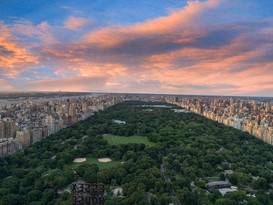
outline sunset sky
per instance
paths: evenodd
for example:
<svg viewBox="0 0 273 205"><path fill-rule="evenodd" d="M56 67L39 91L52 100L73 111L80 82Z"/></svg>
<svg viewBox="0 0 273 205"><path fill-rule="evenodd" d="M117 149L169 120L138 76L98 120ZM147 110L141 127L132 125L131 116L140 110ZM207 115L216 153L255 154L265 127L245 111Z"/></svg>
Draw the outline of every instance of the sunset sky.
<svg viewBox="0 0 273 205"><path fill-rule="evenodd" d="M79 91L153 93L223 95L273 96L273 0L267 0L157 0L53 0L0 0L0 91Z"/></svg>

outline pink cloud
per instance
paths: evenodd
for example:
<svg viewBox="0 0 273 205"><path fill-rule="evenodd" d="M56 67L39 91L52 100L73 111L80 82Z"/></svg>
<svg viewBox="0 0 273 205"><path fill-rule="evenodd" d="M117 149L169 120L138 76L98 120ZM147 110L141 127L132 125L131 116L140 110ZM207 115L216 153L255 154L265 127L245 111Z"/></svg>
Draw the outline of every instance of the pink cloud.
<svg viewBox="0 0 273 205"><path fill-rule="evenodd" d="M187 6L180 10L174 11L167 16L149 20L145 22L131 26L108 27L97 30L88 34L83 37L82 41L71 43L64 45L55 44L57 46L45 47L40 50L41 54L46 61L51 60L67 65L70 64L70 69L79 70L80 67L91 68L89 69L84 69L86 73L94 72L95 64L102 65L101 68L103 74L108 73L103 71L105 64L116 64L123 65L127 70L131 67L138 67L141 60L142 62L141 49L150 52L158 47L164 47L165 44L175 44L192 42L195 39L203 35L202 30L197 27L191 26L203 14L201 13L217 6L218 1L214 0L210 0L205 2L189 2ZM184 29L190 26L192 30ZM111 48L115 48L116 50L111 51ZM161 67L165 64L161 62ZM133 72L132 68L129 72ZM80 73L83 73L82 68ZM130 65L127 64L131 61ZM130 54L131 51L133 55Z"/></svg>
<svg viewBox="0 0 273 205"><path fill-rule="evenodd" d="M262 58L268 51L268 42L257 41L257 36L245 35L240 33L242 28L247 29L248 27L241 26L219 25L203 28L197 25L188 31L184 29L195 20L202 17L202 12L217 5L217 1L209 1L204 3L198 2L194 2L184 9L180 11L176 11L168 16L148 21L138 25L119 27L107 27L85 35L82 42L70 44L64 47L49 48L44 50L45 55L60 62L70 63L69 70L77 71L78 75L85 76L92 76L97 75L110 77L107 82L102 88L106 90L111 89L115 90L118 89L122 92L139 91L160 93L161 92L169 93L216 94L249 94L252 92L260 93L263 89L270 89L272 84L271 78L273 74L270 70L272 67L271 60L263 64L259 62L254 63L249 61L256 58ZM200 46L199 38L206 38L210 35L219 30L230 31L235 31L236 35L229 41L213 47L208 47ZM262 30L258 36L260 38L265 37L263 33L268 34L271 30ZM152 49L157 44L162 44L163 50ZM172 43L174 48L164 49ZM266 72L259 70L261 65ZM134 63L130 63L131 58L135 59ZM179 19L179 18L183 13L185 18ZM138 44L132 44L129 42L135 42ZM265 81L268 86L264 86ZM151 80L155 83L150 84Z"/></svg>
<svg viewBox="0 0 273 205"><path fill-rule="evenodd" d="M13 78L17 76L20 72L27 70L32 66L36 65L36 66L40 64L39 59L35 56L32 55L28 50L28 49L16 42L15 39L16 39L11 33L7 26L3 24L0 24L0 33L3 34L0 38L0 71L4 72L4 75L8 77Z"/></svg>
<svg viewBox="0 0 273 205"><path fill-rule="evenodd" d="M88 19L77 17L71 16L65 21L64 25L67 29L74 30L80 29L81 28L85 26L90 23L90 20L86 20Z"/></svg>
<svg viewBox="0 0 273 205"><path fill-rule="evenodd" d="M0 79L0 91L14 91L15 87L10 83L6 80L2 79Z"/></svg>
<svg viewBox="0 0 273 205"><path fill-rule="evenodd" d="M29 21L23 20L18 20L13 23L14 24L8 25L10 32L14 35L12 36L16 36L20 35L20 41L22 42L26 40L30 42L28 46L31 47L36 47L40 45L41 44L53 44L58 42L54 35L53 34L54 29L58 29L57 28L50 25L46 22L41 22L41 23L37 25L33 25L33 23ZM34 42L37 41L39 42Z"/></svg>
<svg viewBox="0 0 273 205"><path fill-rule="evenodd" d="M35 57L31 54L28 47L24 46L10 37L9 29L4 29L2 37L2 51L0 51L0 61L11 76L17 75L20 70L19 65L25 65L25 70L33 65L39 64L39 60L50 68L59 79L39 80L39 73L34 81L21 84L18 88L23 87L27 89L48 90L93 91L170 93L207 94L248 95L252 93L261 93L266 89L273 89L273 62L269 55L272 51L272 26L262 26L257 28L249 23L201 25L199 21L203 19L206 13L214 10L223 1L190 1L185 8L171 12L169 15L153 19L137 24L129 26L118 26L106 27L87 33L78 41L62 42L44 41L39 45L35 45L38 50ZM32 38L43 31L51 34L55 28L44 22L35 27L30 23L13 26L12 31ZM88 22L84 18L69 17L65 23L66 28L74 31L85 26ZM249 32L255 30L255 34Z"/></svg>
<svg viewBox="0 0 273 205"><path fill-rule="evenodd" d="M21 84L21 88L20 91L23 87L24 90L47 91L85 91L96 90L101 91L101 89L100 88L104 86L107 81L107 77L66 77L68 78L54 79L40 80L29 82L28 82Z"/></svg>
<svg viewBox="0 0 273 205"><path fill-rule="evenodd" d="M217 59L216 61L196 62L192 65L174 69L173 67L169 68L165 67L158 68L152 66L142 74L141 79L146 80L151 79L158 81L163 88L168 90L168 92L198 94L204 93L209 94L217 94L219 95L224 94L228 95L232 94L241 95L250 95L254 93L260 93L264 90L273 88L273 82L272 80L273 72L272 68L273 64L272 62L248 64L243 61L248 57L246 53L241 56L221 59ZM256 53L248 53L250 59ZM247 67L247 69L240 70L241 67ZM232 72L232 68L236 68L238 69Z"/></svg>
<svg viewBox="0 0 273 205"><path fill-rule="evenodd" d="M195 23L196 26L198 20L204 11L206 11L217 6L219 0L209 0L205 2L194 1L190 1L186 7L180 10L171 12L168 16L160 17L155 19L149 20L143 23L138 24L131 26L107 27L88 34L83 37L83 41L86 43L93 43L103 48L107 48L115 46L128 41L132 41L137 38L148 37L152 38L162 36L161 42L165 40L169 41L171 39L164 39L163 35L168 34L170 37L170 31L172 32L171 35L173 35L175 39L175 42L190 42L194 36L201 34L201 30L196 31Z"/></svg>

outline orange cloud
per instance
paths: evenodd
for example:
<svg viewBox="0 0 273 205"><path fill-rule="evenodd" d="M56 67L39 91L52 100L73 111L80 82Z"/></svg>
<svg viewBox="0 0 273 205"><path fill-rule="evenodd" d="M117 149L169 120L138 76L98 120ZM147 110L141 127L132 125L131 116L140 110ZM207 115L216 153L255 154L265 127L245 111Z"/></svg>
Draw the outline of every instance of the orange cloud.
<svg viewBox="0 0 273 205"><path fill-rule="evenodd" d="M40 63L39 62L38 58L30 54L28 50L22 46L15 42L14 38L11 34L9 30L4 24L0 25L0 33L3 33L3 37L0 37L0 71L4 72L4 75L8 77L14 77L20 73L20 72L25 70L29 68L29 66L37 65Z"/></svg>
<svg viewBox="0 0 273 205"><path fill-rule="evenodd" d="M96 75L100 76L100 75L104 76L113 77L126 77L127 73L127 68L121 65L115 64L102 64L104 63L98 64L92 64L88 63L84 64L84 63L70 68L76 71L78 71L80 76L92 76Z"/></svg>
<svg viewBox="0 0 273 205"><path fill-rule="evenodd" d="M229 95L250 95L262 93L265 90L273 89L273 79L272 81L273 72L272 68L273 62L257 63L248 63L244 61L247 60L258 55L258 52L246 52L241 55L221 58L217 58L214 60L210 60L195 62L191 65L180 67L176 67L172 64L167 67L156 67L152 64L147 63L147 67L140 78L140 79L144 80L152 79L158 81L163 88L169 92L196 94L216 94L220 95L224 94ZM171 64L173 59L169 59Z"/></svg>
<svg viewBox="0 0 273 205"><path fill-rule="evenodd" d="M104 77L68 77L66 78L57 79L39 80L25 83L21 85L25 90L47 91L61 91L59 90L66 91L91 91L89 90L98 91L102 91L101 89L105 84L108 78Z"/></svg>
<svg viewBox="0 0 273 205"><path fill-rule="evenodd" d="M39 24L35 26L32 22L24 20L17 20L14 24L10 25L9 26L8 24L10 32L14 35L12 36L16 36L20 35L20 41L22 41L26 40L31 43L27 46L32 47L36 47L40 45L41 43L44 44L51 44L59 42L57 40L52 33L54 29L56 29L57 28L50 25L46 22L42 22ZM33 42L38 41L35 43Z"/></svg>
<svg viewBox="0 0 273 205"><path fill-rule="evenodd" d="M64 25L67 29L74 30L76 30L85 26L89 23L90 23L90 21L86 19L72 16L71 16L65 21Z"/></svg>
<svg viewBox="0 0 273 205"><path fill-rule="evenodd" d="M10 83L6 80L2 79L0 79L0 91L14 91L15 87Z"/></svg>
<svg viewBox="0 0 273 205"><path fill-rule="evenodd" d="M23 46L9 36L8 30L3 32L0 50L0 56L4 57L0 64L9 70L10 75L17 75L13 72L20 71L18 64L30 66L40 61L51 69L58 79L39 80L39 75L35 81L20 85L30 90L34 87L38 90L101 91L169 93L246 95L264 92L273 88L272 78L273 74L272 49L272 30L269 22L258 27L250 22L245 23L201 25L201 21L207 12L213 11L221 1L210 0L208 1L190 1L185 8L171 12L168 16L161 17L130 26L116 26L103 28L87 33L79 41L59 42L47 41L37 46L37 57L32 56L28 48ZM13 27L13 31L30 37L37 36L41 30L50 32L53 28L45 22L35 27L26 23L22 27L18 25ZM85 26L88 22L83 18L69 17L65 23L67 29L76 30Z"/></svg>
<svg viewBox="0 0 273 205"><path fill-rule="evenodd" d="M123 43L133 41L138 38L147 37L152 38L161 36L162 37L161 41L169 41L169 38L165 39L164 34L173 35L176 42L190 42L194 37L201 35L201 30L196 31L196 27L192 25L197 24L197 20L201 15L205 11L213 8L218 5L218 0L209 0L205 2L190 1L186 7L180 10L172 12L170 15L146 21L146 22L126 27L122 26L116 27L111 27L103 28L94 32L89 33L82 38L85 43L93 43L103 48L107 48L111 47L116 46ZM183 32L181 28L185 29Z"/></svg>

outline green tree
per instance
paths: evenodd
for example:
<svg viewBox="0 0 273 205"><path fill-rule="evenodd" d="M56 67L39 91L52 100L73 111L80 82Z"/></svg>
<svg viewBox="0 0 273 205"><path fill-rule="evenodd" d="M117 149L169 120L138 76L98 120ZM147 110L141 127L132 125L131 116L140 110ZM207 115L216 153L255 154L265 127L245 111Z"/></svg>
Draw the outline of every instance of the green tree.
<svg viewBox="0 0 273 205"><path fill-rule="evenodd" d="M236 203L236 201L232 201L231 199L225 198L219 198L221 199L217 199L215 203L215 205L232 205Z"/></svg>
<svg viewBox="0 0 273 205"><path fill-rule="evenodd" d="M49 204L49 202L52 202L55 197L56 193L53 189L46 189L43 191L42 200L45 204Z"/></svg>
<svg viewBox="0 0 273 205"><path fill-rule="evenodd" d="M6 205L10 205L21 204L22 202L21 197L19 195L11 194L6 194L8 195L3 196L1 200L1 204Z"/></svg>
<svg viewBox="0 0 273 205"><path fill-rule="evenodd" d="M266 179L262 178L258 178L257 180L253 180L252 185L253 188L256 189L266 189L267 187L267 183Z"/></svg>

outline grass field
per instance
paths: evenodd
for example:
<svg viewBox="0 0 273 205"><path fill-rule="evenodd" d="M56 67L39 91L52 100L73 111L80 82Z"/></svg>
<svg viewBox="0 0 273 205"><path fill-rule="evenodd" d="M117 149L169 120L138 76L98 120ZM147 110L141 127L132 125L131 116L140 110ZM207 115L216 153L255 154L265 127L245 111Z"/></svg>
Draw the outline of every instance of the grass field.
<svg viewBox="0 0 273 205"><path fill-rule="evenodd" d="M117 161L105 162L106 163L102 162L99 162L98 159L90 156L87 156L85 162L78 163L74 163L74 162L68 166L71 168L76 168L82 164L97 164L100 169L105 169L113 167L117 165L120 165L121 163L121 161Z"/></svg>
<svg viewBox="0 0 273 205"><path fill-rule="evenodd" d="M128 144L131 143L138 143L136 144L142 143L148 146L153 146L156 144L154 143L149 141L147 137L144 137L136 135L128 137L122 136L118 136L109 134L105 134L103 137L109 144L110 145Z"/></svg>
<svg viewBox="0 0 273 205"><path fill-rule="evenodd" d="M205 179L209 182L217 181L221 181L219 177L218 176L215 176L211 177L206 177Z"/></svg>
<svg viewBox="0 0 273 205"><path fill-rule="evenodd" d="M136 135L128 137L123 136L119 136L107 134L106 134L102 137L111 145L127 144L132 143L138 143L136 144L142 143L148 146L153 146L156 144L154 143L149 141L147 137L144 137ZM98 159L90 156L86 156L86 161L84 162L78 163L74 163L74 162L69 165L67 165L71 168L76 168L82 164L93 164L93 163L98 165L100 169L105 169L113 167L121 164L121 161L114 161L103 163L105 162L99 162Z"/></svg>

